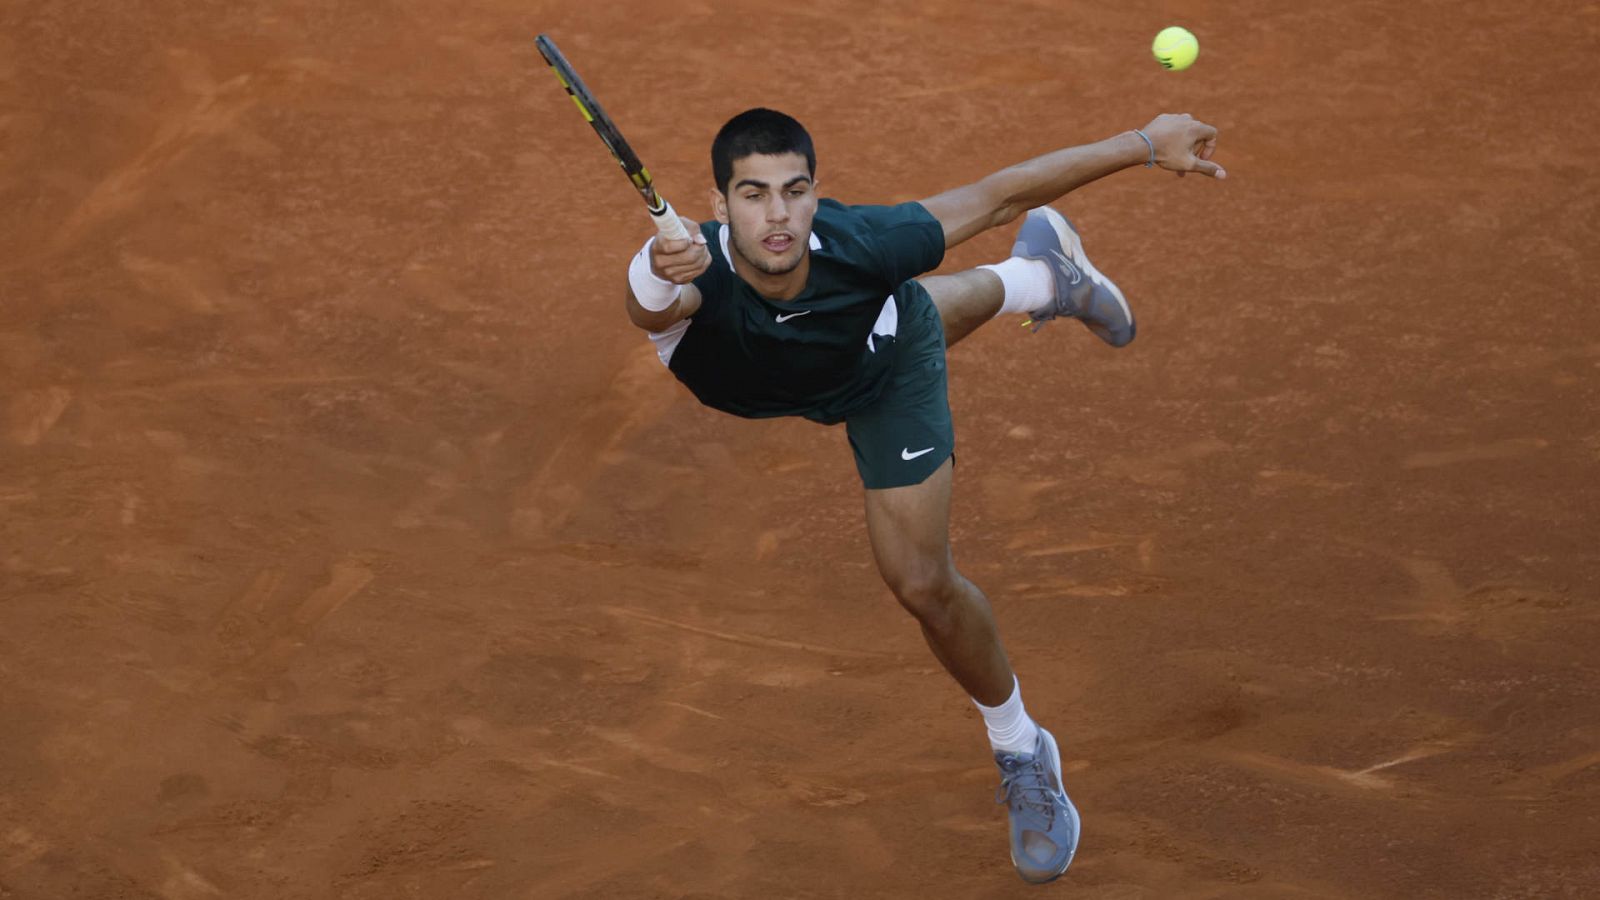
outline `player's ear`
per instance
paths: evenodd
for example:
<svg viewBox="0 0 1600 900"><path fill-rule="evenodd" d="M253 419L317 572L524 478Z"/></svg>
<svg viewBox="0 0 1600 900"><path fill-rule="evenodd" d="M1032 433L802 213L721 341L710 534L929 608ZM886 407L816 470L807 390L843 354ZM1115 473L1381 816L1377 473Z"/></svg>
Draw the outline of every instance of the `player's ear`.
<svg viewBox="0 0 1600 900"><path fill-rule="evenodd" d="M710 199L712 208L716 219L723 224L729 224L729 219L726 198L722 191L713 187L710 191Z"/></svg>

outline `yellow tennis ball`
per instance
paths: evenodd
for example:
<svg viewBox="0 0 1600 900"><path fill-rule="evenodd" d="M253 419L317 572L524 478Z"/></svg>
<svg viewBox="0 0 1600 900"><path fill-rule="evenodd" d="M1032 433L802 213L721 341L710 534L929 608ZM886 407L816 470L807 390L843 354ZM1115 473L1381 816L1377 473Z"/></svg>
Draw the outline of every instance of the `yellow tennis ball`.
<svg viewBox="0 0 1600 900"><path fill-rule="evenodd" d="M1170 70L1184 70L1191 66L1198 56L1199 48L1197 38L1187 29L1172 25L1159 32L1152 45L1153 55L1160 64Z"/></svg>

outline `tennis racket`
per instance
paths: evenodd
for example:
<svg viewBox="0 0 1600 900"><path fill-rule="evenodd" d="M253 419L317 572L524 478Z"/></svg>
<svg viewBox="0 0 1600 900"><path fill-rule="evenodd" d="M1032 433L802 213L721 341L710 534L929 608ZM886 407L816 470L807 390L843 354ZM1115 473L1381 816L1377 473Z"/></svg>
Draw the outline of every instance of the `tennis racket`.
<svg viewBox="0 0 1600 900"><path fill-rule="evenodd" d="M651 176L610 118L601 107L571 65L549 37L541 34L535 39L537 48L581 113L595 130L643 198L660 234L669 239L686 240L689 236L672 206L655 191Z"/></svg>

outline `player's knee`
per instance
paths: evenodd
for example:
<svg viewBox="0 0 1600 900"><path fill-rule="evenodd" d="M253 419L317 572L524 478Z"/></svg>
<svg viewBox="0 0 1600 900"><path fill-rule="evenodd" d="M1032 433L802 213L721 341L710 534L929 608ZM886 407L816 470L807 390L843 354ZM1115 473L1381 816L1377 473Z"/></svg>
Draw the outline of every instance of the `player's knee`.
<svg viewBox="0 0 1600 900"><path fill-rule="evenodd" d="M885 580L903 607L925 625L937 629L938 625L949 618L952 605L959 597L959 577L949 564L913 564L885 574Z"/></svg>

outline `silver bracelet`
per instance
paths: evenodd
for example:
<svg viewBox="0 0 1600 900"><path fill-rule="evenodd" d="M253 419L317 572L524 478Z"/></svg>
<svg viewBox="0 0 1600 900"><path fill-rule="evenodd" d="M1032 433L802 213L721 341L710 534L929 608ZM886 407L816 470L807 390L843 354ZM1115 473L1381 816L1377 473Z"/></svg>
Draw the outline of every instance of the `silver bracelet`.
<svg viewBox="0 0 1600 900"><path fill-rule="evenodd" d="M1149 149L1149 158L1144 167L1154 167L1156 160L1154 146L1151 140L1142 130L1134 129L1133 133L1139 136L1147 145Z"/></svg>

